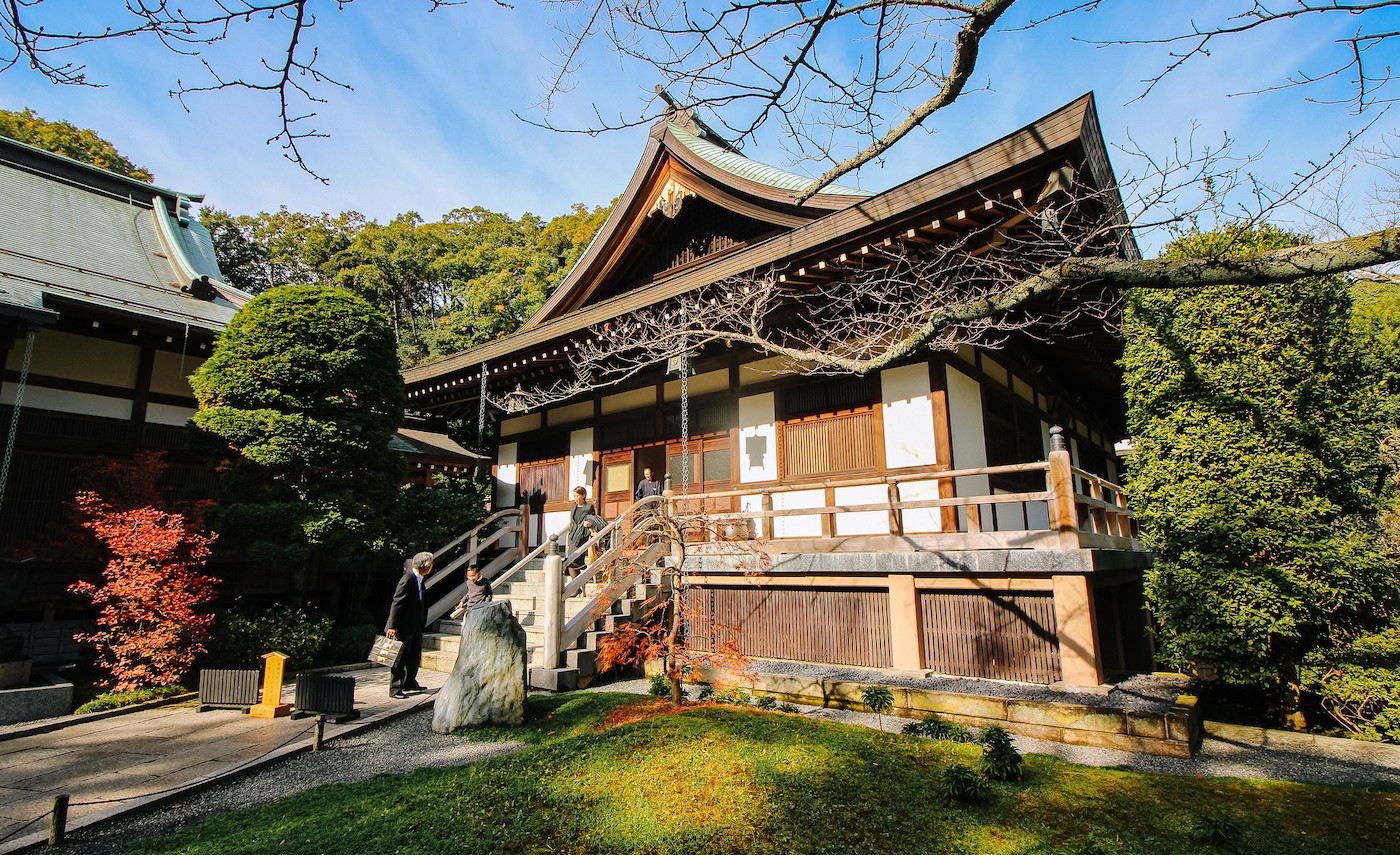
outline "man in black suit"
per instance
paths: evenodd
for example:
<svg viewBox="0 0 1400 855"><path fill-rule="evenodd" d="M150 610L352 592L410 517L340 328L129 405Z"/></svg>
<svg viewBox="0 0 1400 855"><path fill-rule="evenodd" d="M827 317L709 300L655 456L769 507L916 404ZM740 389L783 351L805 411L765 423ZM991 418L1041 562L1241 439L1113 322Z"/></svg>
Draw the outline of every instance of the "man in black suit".
<svg viewBox="0 0 1400 855"><path fill-rule="evenodd" d="M389 638L403 641L404 649L399 664L391 668L390 695L395 698L406 698L406 692L420 692L426 690L415 681L421 660L422 634L426 626L427 610L424 584L433 567L433 554L421 551L411 559L410 568L402 575L393 596L385 633Z"/></svg>

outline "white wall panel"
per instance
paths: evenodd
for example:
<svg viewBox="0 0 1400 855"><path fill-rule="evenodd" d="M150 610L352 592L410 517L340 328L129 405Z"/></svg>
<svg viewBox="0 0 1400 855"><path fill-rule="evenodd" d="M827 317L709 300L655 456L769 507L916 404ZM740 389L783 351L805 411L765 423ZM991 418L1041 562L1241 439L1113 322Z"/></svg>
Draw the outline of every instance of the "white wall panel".
<svg viewBox="0 0 1400 855"><path fill-rule="evenodd" d="M770 393L739 398L739 418L740 436L739 461L740 483L746 483L777 480L778 472L774 394Z"/></svg>
<svg viewBox="0 0 1400 855"><path fill-rule="evenodd" d="M867 535L889 535L889 515L887 511L863 511L837 514L835 535L840 536ZM876 484L837 488L833 491L836 506L848 506L887 503L889 489L883 484Z"/></svg>
<svg viewBox="0 0 1400 855"><path fill-rule="evenodd" d="M777 516L775 523L775 536L779 538L822 537L821 515L814 515ZM825 506L825 488L777 493L773 494L774 510L790 510Z"/></svg>
<svg viewBox="0 0 1400 855"><path fill-rule="evenodd" d="M570 436L570 453L568 479L569 499L572 500L572 490L581 485L588 489L590 500L598 498L593 495L594 486L591 480L594 442L594 429L590 427L571 431Z"/></svg>
<svg viewBox="0 0 1400 855"><path fill-rule="evenodd" d="M31 383L26 385L23 401L23 409L50 410L68 414L83 415L129 420L132 414L132 401L121 399L38 386ZM0 391L0 403L13 405L17 383L7 382Z"/></svg>
<svg viewBox="0 0 1400 855"><path fill-rule="evenodd" d="M942 512L940 508L907 509L903 513L903 527L906 534L938 532L942 530ZM939 499L939 482L935 480L900 482L900 501L905 502Z"/></svg>
<svg viewBox="0 0 1400 855"><path fill-rule="evenodd" d="M885 444L885 466L891 468L937 464L937 459L928 365L924 363L883 370L881 374L882 415Z"/></svg>

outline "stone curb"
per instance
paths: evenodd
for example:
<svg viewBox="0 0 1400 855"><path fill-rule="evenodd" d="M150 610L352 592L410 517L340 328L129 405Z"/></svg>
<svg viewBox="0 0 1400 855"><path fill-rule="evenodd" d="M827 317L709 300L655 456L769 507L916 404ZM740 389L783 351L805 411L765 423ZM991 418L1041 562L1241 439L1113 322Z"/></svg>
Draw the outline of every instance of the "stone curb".
<svg viewBox="0 0 1400 855"><path fill-rule="evenodd" d="M197 691L181 694L123 707L80 715L71 715L48 719L32 724L18 724L11 726L15 729L0 731L0 742L16 738L50 732L85 723L176 704L198 698Z"/></svg>
<svg viewBox="0 0 1400 855"><path fill-rule="evenodd" d="M1234 744L1273 750L1292 750L1309 751L1315 748L1324 748L1327 752L1346 755L1350 758L1382 766L1400 768L1400 745L1274 729L1217 722L1207 721L1203 723L1205 734L1215 739Z"/></svg>
<svg viewBox="0 0 1400 855"><path fill-rule="evenodd" d="M196 793L224 780L232 779L287 757L308 751L311 747L310 734L315 721L311 721L306 730L294 737L298 741L288 743L266 754L163 791L146 796L129 799L115 804L110 808L70 821L66 827L66 834L110 820L129 812L152 807ZM378 716L336 726L334 732L328 729L323 739L323 745L388 722L415 711L424 706L424 702L435 698L438 690L434 689ZM48 845L47 818L45 814L44 830L30 835L0 844L0 855L9 855Z"/></svg>

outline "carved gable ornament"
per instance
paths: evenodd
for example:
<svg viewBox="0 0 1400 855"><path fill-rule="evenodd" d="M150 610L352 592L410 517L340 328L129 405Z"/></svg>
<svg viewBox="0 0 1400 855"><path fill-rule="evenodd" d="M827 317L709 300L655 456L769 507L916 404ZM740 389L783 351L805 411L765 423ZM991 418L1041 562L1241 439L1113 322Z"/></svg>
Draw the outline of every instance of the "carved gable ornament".
<svg viewBox="0 0 1400 855"><path fill-rule="evenodd" d="M670 178L661 190L647 215L649 217L659 212L668 218L674 219L679 212L685 199L696 195L694 191L677 182L674 178Z"/></svg>

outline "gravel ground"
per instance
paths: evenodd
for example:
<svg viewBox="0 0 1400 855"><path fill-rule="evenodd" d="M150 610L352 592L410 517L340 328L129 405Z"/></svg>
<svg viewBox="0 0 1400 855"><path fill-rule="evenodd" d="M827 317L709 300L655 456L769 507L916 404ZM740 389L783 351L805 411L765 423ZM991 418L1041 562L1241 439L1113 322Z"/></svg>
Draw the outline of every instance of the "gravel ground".
<svg viewBox="0 0 1400 855"><path fill-rule="evenodd" d="M381 726L329 742L323 752L299 754L211 787L176 804L119 818L94 829L77 829L65 842L64 851L70 855L118 855L124 842L138 838L169 835L208 816L240 808L264 804L324 783L359 781L381 774L400 774L407 769L458 765L512 752L523 746L518 743L477 743L455 737L435 735L430 729L431 705L427 705ZM1400 783L1400 769L1370 764L1315 750L1258 749L1206 736L1196 757L1189 760L1062 744L1013 736L1017 748L1024 753L1050 754L1080 764L1184 775L1282 779L1323 783ZM806 716L898 732L909 720L845 710L799 707ZM592 687L589 691L647 692L646 680L632 680Z"/></svg>

